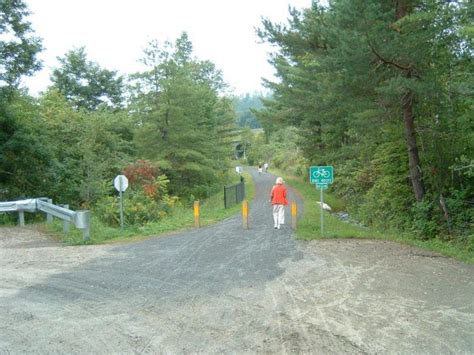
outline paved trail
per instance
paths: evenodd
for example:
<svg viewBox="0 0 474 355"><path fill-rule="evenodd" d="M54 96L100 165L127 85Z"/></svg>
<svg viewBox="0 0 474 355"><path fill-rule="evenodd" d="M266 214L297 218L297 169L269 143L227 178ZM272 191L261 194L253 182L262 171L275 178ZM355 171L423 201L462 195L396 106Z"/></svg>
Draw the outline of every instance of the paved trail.
<svg viewBox="0 0 474 355"><path fill-rule="evenodd" d="M347 240L329 240L297 243L292 236L288 210L287 223L282 230L274 230L268 196L275 177L250 170L256 183L256 197L250 207L250 230L243 230L239 214L211 227L128 244L97 246L65 247L28 228L0 228L0 353L99 353L196 353L251 353L258 352L281 353L472 353L474 349L474 268L430 253L388 242ZM292 192L289 199L298 201L301 210L301 201Z"/></svg>

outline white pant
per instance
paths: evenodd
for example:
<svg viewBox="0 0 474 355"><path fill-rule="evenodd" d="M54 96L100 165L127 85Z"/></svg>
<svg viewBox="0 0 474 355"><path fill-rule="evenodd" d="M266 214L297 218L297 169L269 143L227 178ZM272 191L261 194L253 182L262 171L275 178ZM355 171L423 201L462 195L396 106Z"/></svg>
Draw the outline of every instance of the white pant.
<svg viewBox="0 0 474 355"><path fill-rule="evenodd" d="M274 227L275 227L279 228L281 224L284 224L285 214L285 210L284 208L285 206L281 204L276 204L274 205L273 206L273 211Z"/></svg>

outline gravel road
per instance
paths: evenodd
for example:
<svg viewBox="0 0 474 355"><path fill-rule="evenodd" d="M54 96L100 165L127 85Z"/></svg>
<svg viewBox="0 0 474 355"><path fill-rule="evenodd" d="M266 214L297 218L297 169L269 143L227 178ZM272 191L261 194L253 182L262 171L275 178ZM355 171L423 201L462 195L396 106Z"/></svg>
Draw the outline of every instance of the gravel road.
<svg viewBox="0 0 474 355"><path fill-rule="evenodd" d="M71 247L63 246L30 228L0 228L0 353L288 353L422 353L429 354L474 353L474 267L428 252L390 242L367 240L327 240L307 242L295 241L288 225L274 231L268 195L275 176L251 171L256 184L256 197L250 207L250 230L243 230L239 214L213 226L127 244ZM290 198L301 203L292 193Z"/></svg>

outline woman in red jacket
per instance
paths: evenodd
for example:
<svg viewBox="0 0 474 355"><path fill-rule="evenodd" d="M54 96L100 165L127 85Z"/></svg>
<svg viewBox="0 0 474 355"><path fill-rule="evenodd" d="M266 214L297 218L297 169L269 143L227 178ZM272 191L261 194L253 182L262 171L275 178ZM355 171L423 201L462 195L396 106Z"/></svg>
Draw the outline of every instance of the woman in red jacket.
<svg viewBox="0 0 474 355"><path fill-rule="evenodd" d="M284 224L284 220L285 214L284 206L288 204L288 202L286 198L287 194L287 190L281 177L276 178L276 183L273 187L271 193L271 202L273 206L273 210L274 228L276 229L280 229L280 224Z"/></svg>

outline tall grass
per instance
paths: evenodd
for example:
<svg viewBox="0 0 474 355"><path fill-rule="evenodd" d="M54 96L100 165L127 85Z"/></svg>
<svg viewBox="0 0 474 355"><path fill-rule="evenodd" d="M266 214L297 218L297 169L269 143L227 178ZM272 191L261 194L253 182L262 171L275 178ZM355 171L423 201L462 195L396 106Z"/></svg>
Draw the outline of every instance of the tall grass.
<svg viewBox="0 0 474 355"><path fill-rule="evenodd" d="M331 207L332 212L323 211L323 233L321 233L321 209L319 204L321 195L320 190L316 189L315 185L311 185L308 181L303 181L301 177L290 176L286 176L285 179L288 185L297 191L304 202L304 213L298 222L296 233L298 239L307 240L325 238L379 238L383 236L380 233L369 228L360 225L353 221L343 221L337 217L334 213L344 211L344 204L331 193L331 187L323 192L323 202L327 204Z"/></svg>

